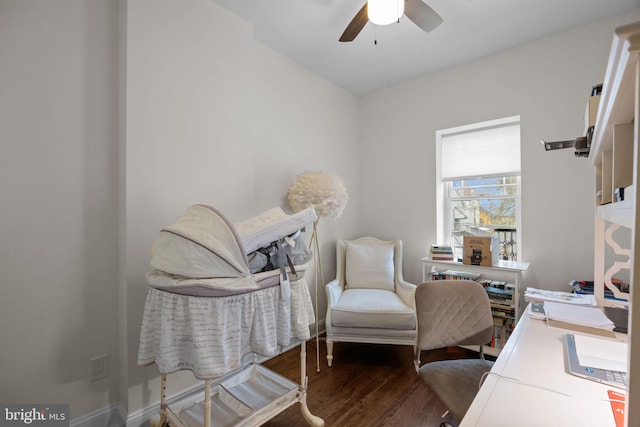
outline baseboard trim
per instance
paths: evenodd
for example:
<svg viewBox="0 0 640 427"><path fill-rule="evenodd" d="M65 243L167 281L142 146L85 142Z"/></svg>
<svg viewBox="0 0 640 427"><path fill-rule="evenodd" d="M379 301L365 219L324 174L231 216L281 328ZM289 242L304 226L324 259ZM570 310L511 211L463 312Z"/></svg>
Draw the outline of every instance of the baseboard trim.
<svg viewBox="0 0 640 427"><path fill-rule="evenodd" d="M70 427L120 427L125 425L126 412L123 406L118 402L70 421Z"/></svg>
<svg viewBox="0 0 640 427"><path fill-rule="evenodd" d="M151 419L155 418L159 419L160 415L160 401L156 403L148 406L132 413L127 417L126 424L127 427L149 427ZM204 392L204 382L196 384L181 391L167 399L167 404L171 406L171 404Z"/></svg>

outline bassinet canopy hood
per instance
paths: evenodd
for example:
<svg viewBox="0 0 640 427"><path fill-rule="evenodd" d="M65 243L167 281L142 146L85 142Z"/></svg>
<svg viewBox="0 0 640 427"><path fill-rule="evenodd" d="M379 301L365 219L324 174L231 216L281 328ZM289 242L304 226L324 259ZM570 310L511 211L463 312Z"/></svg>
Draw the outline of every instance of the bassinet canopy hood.
<svg viewBox="0 0 640 427"><path fill-rule="evenodd" d="M155 252L151 264L155 269L171 274L193 278L235 278L249 275L246 257L240 241L232 226L221 213L209 206L201 205L194 205L187 210L175 223L162 229L155 244Z"/></svg>
<svg viewBox="0 0 640 427"><path fill-rule="evenodd" d="M312 208L288 216L279 208L275 208L237 225L242 231L242 235L237 232L236 227L217 210L210 206L199 204L192 206L174 223L162 229L154 245L151 268L147 274L148 283L153 287L173 292L194 295L225 295L253 291L268 285L274 285L274 281L264 282L265 277L275 277L275 283L279 278L278 271L251 274L244 242L245 240L255 250L256 242L276 240L285 234L292 234L310 224L318 217ZM269 235L276 228L280 234L277 238Z"/></svg>

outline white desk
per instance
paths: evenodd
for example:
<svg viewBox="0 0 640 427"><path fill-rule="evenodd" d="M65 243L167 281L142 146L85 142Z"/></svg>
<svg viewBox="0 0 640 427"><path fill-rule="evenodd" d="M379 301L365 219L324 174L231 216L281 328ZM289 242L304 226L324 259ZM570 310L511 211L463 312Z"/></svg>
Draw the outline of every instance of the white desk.
<svg viewBox="0 0 640 427"><path fill-rule="evenodd" d="M461 423L460 427L482 426L487 427L548 427L552 426L571 427L616 427L607 393L609 389L620 392L621 390L576 377L566 373L562 339L563 334L568 332L579 333L558 328L548 327L545 321L530 318L526 310L497 360L491 372L497 374L488 376ZM619 333L618 339L624 340L626 336Z"/></svg>

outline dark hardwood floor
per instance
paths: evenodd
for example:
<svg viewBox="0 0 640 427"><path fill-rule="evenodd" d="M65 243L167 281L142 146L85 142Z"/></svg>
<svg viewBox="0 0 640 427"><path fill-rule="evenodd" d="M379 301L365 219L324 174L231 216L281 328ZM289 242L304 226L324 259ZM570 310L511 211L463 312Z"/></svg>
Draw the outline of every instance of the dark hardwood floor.
<svg viewBox="0 0 640 427"><path fill-rule="evenodd" d="M309 379L307 403L311 413L324 419L326 426L371 426L438 427L446 408L421 380L413 366L413 349L409 346L381 345L346 343L335 343L333 367L329 368L326 361L326 346L324 340L320 340L320 373L316 368L316 342L314 338L307 343L307 375ZM296 347L264 363L266 367L296 382L300 382L300 347ZM266 423L266 427L284 427L307 426L300 410L300 405L296 404ZM458 348L452 348L422 353L421 363L438 360L465 357L477 357L477 353Z"/></svg>

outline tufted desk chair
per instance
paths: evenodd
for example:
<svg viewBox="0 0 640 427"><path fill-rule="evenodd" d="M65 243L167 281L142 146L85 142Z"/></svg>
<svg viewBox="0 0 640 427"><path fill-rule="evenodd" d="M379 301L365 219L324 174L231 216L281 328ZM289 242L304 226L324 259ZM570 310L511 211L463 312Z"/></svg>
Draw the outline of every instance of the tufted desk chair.
<svg viewBox="0 0 640 427"><path fill-rule="evenodd" d="M466 280L438 280L424 282L418 286L415 294L418 325L418 337L414 363L421 378L425 382L447 407L456 424L462 419L478 391L483 377L492 367L494 363L483 359L482 345L491 342L493 327L493 319L487 293L479 283ZM427 363L420 367L419 357L422 350L429 350L461 345L480 345L480 359L462 359L438 361Z"/></svg>
<svg viewBox="0 0 640 427"><path fill-rule="evenodd" d="M403 280L402 271L402 242L398 240L392 241L384 241L369 236L351 241L341 240L337 241L337 255L336 278L326 285L327 303L326 324L327 362L330 367L333 361L333 347L335 342L349 342L406 345L416 346L416 322L414 293L416 286Z"/></svg>

